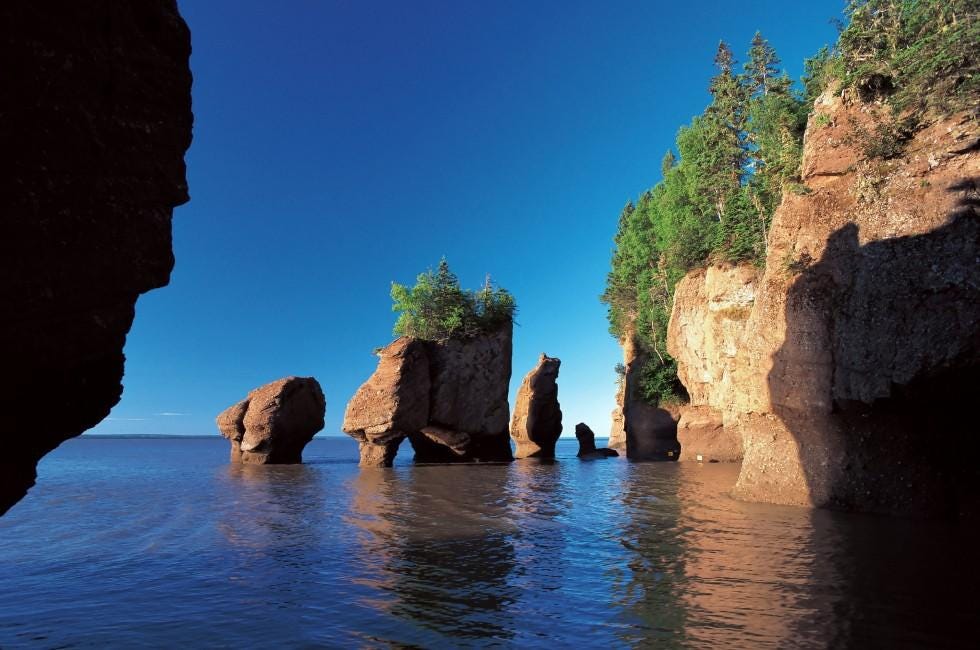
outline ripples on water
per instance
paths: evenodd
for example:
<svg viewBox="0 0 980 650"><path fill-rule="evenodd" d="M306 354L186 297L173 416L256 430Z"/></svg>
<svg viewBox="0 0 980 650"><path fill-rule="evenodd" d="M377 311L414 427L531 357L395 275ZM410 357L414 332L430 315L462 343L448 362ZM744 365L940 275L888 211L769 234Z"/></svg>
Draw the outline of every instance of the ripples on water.
<svg viewBox="0 0 980 650"><path fill-rule="evenodd" d="M726 496L737 475L736 466L625 462L622 458L580 463L574 440L559 442L559 462L472 466L413 466L401 457L395 469L358 472L355 446L347 439L317 439L307 449L308 465L271 467L228 466L222 439L81 439L69 441L40 464L40 484L0 521L0 647L212 647L386 647L533 646L620 647L971 647L978 619L977 536L957 526L741 503Z"/></svg>

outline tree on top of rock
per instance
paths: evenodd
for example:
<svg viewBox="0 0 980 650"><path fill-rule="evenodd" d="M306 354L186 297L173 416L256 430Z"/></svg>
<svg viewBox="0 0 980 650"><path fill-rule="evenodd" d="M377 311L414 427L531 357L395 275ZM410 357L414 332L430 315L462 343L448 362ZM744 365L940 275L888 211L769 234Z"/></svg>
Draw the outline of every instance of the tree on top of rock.
<svg viewBox="0 0 980 650"><path fill-rule="evenodd" d="M483 287L479 291L465 290L461 288L457 277L451 270L444 257L435 271L430 269L417 277L416 284L412 288L392 282L391 295L393 302L392 310L400 313L393 330L396 336L407 336L425 340L442 341L454 338L468 338L494 332L511 323L516 312L516 303L512 295L505 289L494 286L488 274Z"/></svg>

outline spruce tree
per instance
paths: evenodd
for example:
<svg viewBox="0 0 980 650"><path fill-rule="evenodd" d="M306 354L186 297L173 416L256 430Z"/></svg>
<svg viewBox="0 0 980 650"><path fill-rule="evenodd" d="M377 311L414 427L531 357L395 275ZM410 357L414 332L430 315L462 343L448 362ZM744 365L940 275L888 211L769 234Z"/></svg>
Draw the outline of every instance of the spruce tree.
<svg viewBox="0 0 980 650"><path fill-rule="evenodd" d="M757 31L752 40L749 52L749 58L744 67L744 75L746 91L750 97L765 96L775 86L779 86L780 70L780 61L774 49L764 37ZM783 89L788 90L787 86L781 85Z"/></svg>

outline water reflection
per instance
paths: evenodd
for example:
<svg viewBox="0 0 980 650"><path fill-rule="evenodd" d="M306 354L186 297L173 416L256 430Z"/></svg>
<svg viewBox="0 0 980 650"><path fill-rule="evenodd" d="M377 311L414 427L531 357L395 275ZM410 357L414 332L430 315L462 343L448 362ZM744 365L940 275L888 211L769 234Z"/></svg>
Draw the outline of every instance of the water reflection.
<svg viewBox="0 0 980 650"><path fill-rule="evenodd" d="M63 489L50 479L0 521L0 583L0 645L5 647L47 636L46 646L138 646L160 641L192 647L447 647L499 645L511 647L972 647L980 577L971 553L979 541L975 531L927 522L742 503L728 498L738 467L688 464L635 464L619 459L584 464L574 458L574 445L556 465L522 461L511 465L402 467L378 471L359 471L345 439L331 462L289 467L228 466L224 444L181 443L182 455L165 457L169 442L151 442L155 469L145 477L99 470L107 479L93 488L91 470L68 456ZM82 494L93 489L98 499L65 499L63 493ZM136 453L119 441L120 453Z"/></svg>
<svg viewBox="0 0 980 650"><path fill-rule="evenodd" d="M399 625L388 623L372 631L369 640L390 643L446 643L448 639L510 639L514 625L508 609L518 595L508 578L515 566L514 527L506 512L504 496L506 475L503 466L472 467L422 466L362 472L351 481L351 522L358 530L358 545L353 560L362 579L378 593L362 602L402 621Z"/></svg>
<svg viewBox="0 0 980 650"><path fill-rule="evenodd" d="M677 639L683 634L687 613L683 605L684 570L682 532L679 528L676 483L659 480L664 472L676 473L676 465L656 464L628 464L628 470L620 484L621 490L618 501L624 520L620 540L623 556L622 566L616 566L610 577L613 587L613 601L617 607L620 625L617 635L621 643L631 646L643 646L655 639L661 642Z"/></svg>
<svg viewBox="0 0 980 650"><path fill-rule="evenodd" d="M687 464L678 471L678 525L682 546L679 550L685 585L681 598L686 615L684 637L695 645L711 645L734 639L770 647L808 647L811 640L801 631L814 628L806 623L825 601L802 602L815 574L823 574L814 564L822 558L815 552L806 510L745 503L728 498L725 488L735 484L738 467ZM762 520L759 515L762 509L767 513Z"/></svg>
<svg viewBox="0 0 980 650"><path fill-rule="evenodd" d="M261 610L266 607L303 606L317 599L320 589L315 574L318 566L323 564L325 547L321 514L324 508L324 495L318 483L316 469L303 465L252 465L230 464L219 470L218 518L215 526L227 545L221 561L227 564L227 580L241 589L237 592L238 606L245 611Z"/></svg>

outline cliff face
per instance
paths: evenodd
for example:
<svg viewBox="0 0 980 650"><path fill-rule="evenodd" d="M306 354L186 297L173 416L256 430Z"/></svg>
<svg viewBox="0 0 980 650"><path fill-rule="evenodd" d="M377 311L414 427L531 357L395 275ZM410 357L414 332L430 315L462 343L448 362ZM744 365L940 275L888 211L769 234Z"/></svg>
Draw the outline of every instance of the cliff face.
<svg viewBox="0 0 980 650"><path fill-rule="evenodd" d="M616 397L617 406L612 413L612 425L609 442L609 447L627 455L632 460L676 459L679 448L677 441L677 413L673 410L652 406L644 402L641 395L640 372L647 358L636 344L634 331L628 329L620 342L624 355L624 371Z"/></svg>
<svg viewBox="0 0 980 650"><path fill-rule="evenodd" d="M0 302L4 316L0 325L5 370L0 381L0 433L5 449L0 465L0 513L11 507L34 483L36 461L63 441L100 422L121 397L125 338L133 321L135 301L141 293L167 284L174 261L171 246L171 210L188 200L183 154L191 142L190 36L173 0L109 1L58 3L12 0L0 5L0 60L4 65L4 92L0 94L0 138L5 144L0 186L4 233L0 240Z"/></svg>
<svg viewBox="0 0 980 650"><path fill-rule="evenodd" d="M512 327L508 326L495 333L464 340L433 342L401 337L379 352L379 365L375 372L359 389L347 406L342 429L360 443L361 467L390 467L402 441L409 437L418 462L502 461L512 459L508 429L509 413L508 390L511 373L512 345Z"/></svg>
<svg viewBox="0 0 980 650"><path fill-rule="evenodd" d="M731 427L725 428L723 415L731 390L731 371L755 298L759 270L749 265L723 267L713 266L689 273L676 287L667 340L668 351L678 363L678 375L688 392L691 403L681 408L677 434L681 449L679 460L736 461L742 458L741 439Z"/></svg>
<svg viewBox="0 0 980 650"><path fill-rule="evenodd" d="M978 501L974 415L966 410L980 385L980 228L978 222L980 171L980 134L974 117L962 114L925 125L906 143L901 155L885 160L866 155L890 117L882 105L827 93L818 100L807 130L803 166L804 194L786 193L773 221L765 270L735 352L720 380L703 392L698 381L704 357L714 355L721 363L729 356L710 349L677 350L684 366L682 381L723 414L724 425L740 434L745 458L734 493L742 498L788 504L827 505L872 511L922 513L975 511ZM675 332L683 322L696 323L699 307L682 302L675 309ZM696 349L698 337L687 335L684 342Z"/></svg>

